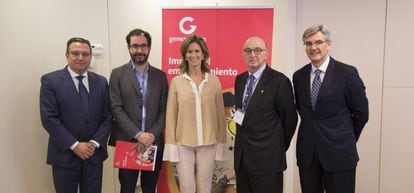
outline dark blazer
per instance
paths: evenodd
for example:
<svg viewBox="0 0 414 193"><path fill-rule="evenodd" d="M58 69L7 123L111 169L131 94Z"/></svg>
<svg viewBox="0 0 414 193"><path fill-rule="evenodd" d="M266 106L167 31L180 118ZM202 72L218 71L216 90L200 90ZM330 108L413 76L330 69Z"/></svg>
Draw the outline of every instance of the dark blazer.
<svg viewBox="0 0 414 193"><path fill-rule="evenodd" d="M46 74L41 77L40 100L40 109L41 121L43 126L49 134L49 139L47 157L47 163L59 167L70 167L78 165L82 160L69 149L76 141L85 141L94 140L98 142L100 146L89 160L95 163L99 163L103 161L107 158L107 150L106 145L111 126L111 118L109 103L109 93L107 80L104 77L92 72L88 72L89 88L89 104L88 113L83 112L79 96L73 81L66 66L66 68Z"/></svg>
<svg viewBox="0 0 414 193"><path fill-rule="evenodd" d="M246 110L242 126L237 124L237 129L235 141L234 158L234 164L236 171L240 169L241 162L243 162L244 168L248 169L250 173L259 175L272 174L283 171L286 167L286 157L285 152L288 148L296 127L297 121L297 116L292 87L290 80L284 75L266 66L250 100L249 104ZM236 77L235 88L235 95L236 109L242 109L243 94L248 76L248 72L244 72Z"/></svg>
<svg viewBox="0 0 414 193"><path fill-rule="evenodd" d="M340 62L331 58L319 92L315 111L312 110L310 100L310 84L311 64L308 64L294 73L293 80L296 100L298 111L301 117L301 122L299 127L297 143L297 163L299 167L305 169L309 167L316 152L324 169L328 171L338 171L352 169L356 167L358 159L356 143L364 126L368 120L368 102L365 91L365 87L355 67Z"/></svg>
<svg viewBox="0 0 414 193"><path fill-rule="evenodd" d="M110 94L111 108L115 122L113 130L111 135L109 144L114 146L116 140L129 141L136 141L134 138L137 133L141 130L142 112L142 99L138 84L137 79L132 69L131 63L128 63L112 70L110 78ZM155 142L160 152L163 148L163 131L165 127L165 118L166 104L168 93L168 81L164 72L149 65L147 91L146 118L146 132L150 132L155 136L156 140Z"/></svg>

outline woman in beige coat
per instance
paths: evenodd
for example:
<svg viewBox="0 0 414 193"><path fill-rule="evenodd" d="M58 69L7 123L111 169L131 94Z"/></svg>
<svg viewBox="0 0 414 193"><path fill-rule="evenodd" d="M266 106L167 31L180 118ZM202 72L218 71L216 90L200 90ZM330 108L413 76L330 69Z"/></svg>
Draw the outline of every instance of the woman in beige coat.
<svg viewBox="0 0 414 193"><path fill-rule="evenodd" d="M209 54L207 46L203 38L196 35L191 35L184 40L180 49L183 59L180 66L181 74L173 78L171 82L168 97L166 117L166 142L164 150L164 160L172 162L177 162L177 170L180 187L180 193L211 193L211 183L215 164L215 160L223 160L226 138L224 106L220 81L216 76L211 74L207 63L209 60ZM196 170L196 178L193 177Z"/></svg>

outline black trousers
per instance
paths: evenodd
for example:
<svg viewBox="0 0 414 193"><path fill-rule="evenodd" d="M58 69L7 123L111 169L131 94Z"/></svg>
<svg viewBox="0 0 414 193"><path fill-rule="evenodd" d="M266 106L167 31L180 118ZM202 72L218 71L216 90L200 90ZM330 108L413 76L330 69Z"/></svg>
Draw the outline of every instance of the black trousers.
<svg viewBox="0 0 414 193"><path fill-rule="evenodd" d="M103 166L102 162L98 164L93 164L88 160L84 160L81 164L73 167L61 167L53 166L52 168L53 180L56 193L77 193L79 188L79 193L101 193L102 185L102 176Z"/></svg>
<svg viewBox="0 0 414 193"><path fill-rule="evenodd" d="M283 172L279 172L274 174L268 175L258 175L250 173L248 171L243 163L242 162L240 167L236 172L236 179L237 193L282 193L283 191Z"/></svg>
<svg viewBox="0 0 414 193"><path fill-rule="evenodd" d="M142 190L143 193L155 193L157 182L161 168L162 164L163 151L158 151L157 154L156 163L154 171L145 171L135 170L123 169L119 169L118 177L120 182L121 188L121 193L135 193L136 184L140 173L141 171L140 182Z"/></svg>
<svg viewBox="0 0 414 193"><path fill-rule="evenodd" d="M317 155L314 155L310 168L304 169L299 168L300 179L301 185L302 193L324 193L325 190L328 193L355 193L355 178L356 168L350 169L351 170L337 171L333 172L324 170L321 164Z"/></svg>

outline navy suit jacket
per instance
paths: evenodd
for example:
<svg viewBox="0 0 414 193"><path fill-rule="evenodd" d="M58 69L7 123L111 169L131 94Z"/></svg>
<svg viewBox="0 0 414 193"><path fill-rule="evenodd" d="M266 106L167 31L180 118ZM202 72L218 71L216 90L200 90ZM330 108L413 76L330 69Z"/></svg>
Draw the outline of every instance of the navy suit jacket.
<svg viewBox="0 0 414 193"><path fill-rule="evenodd" d="M110 78L110 93L111 109L115 120L110 139L108 144L114 146L117 139L118 140L135 142L135 135L141 130L142 112L143 103L142 102L142 97L135 74L133 73L131 63L127 63L112 70ZM155 137L155 145L158 145L158 151L163 151L164 138L163 133L165 126L165 115L168 92L168 81L164 72L149 65L147 86L146 117L146 132L152 133Z"/></svg>
<svg viewBox="0 0 414 193"><path fill-rule="evenodd" d="M85 141L94 140L100 144L100 146L89 160L93 163L100 163L108 157L106 145L111 126L111 118L109 103L109 93L107 80L104 77L92 72L88 72L89 88L89 112L84 112L78 93L68 70L66 66L66 68L46 74L41 77L40 100L40 112L42 125L49 134L49 139L47 157L47 163L55 166L64 167L71 167L79 164L82 160L69 148L77 141Z"/></svg>
<svg viewBox="0 0 414 193"><path fill-rule="evenodd" d="M282 172L286 167L286 157L285 152L288 148L291 140L296 128L297 120L297 116L292 87L290 80L284 75L266 66L256 87L248 105L245 113L242 125L237 124L237 130L235 139L234 158L234 166L237 172L242 164L250 173L258 175L274 174L278 172ZM243 94L248 76L248 72L244 72L236 77L235 88L235 97L236 109L242 109Z"/></svg>
<svg viewBox="0 0 414 193"><path fill-rule="evenodd" d="M305 169L310 167L314 155L317 155L324 169L328 171L338 171L351 169L355 168L359 159L356 144L364 126L368 120L368 102L365 91L365 87L355 67L340 62L331 58L319 92L315 111L312 110L310 100L310 85L311 64L308 64L294 73L293 81L297 106L301 119L298 133L297 144L297 163L300 168Z"/></svg>

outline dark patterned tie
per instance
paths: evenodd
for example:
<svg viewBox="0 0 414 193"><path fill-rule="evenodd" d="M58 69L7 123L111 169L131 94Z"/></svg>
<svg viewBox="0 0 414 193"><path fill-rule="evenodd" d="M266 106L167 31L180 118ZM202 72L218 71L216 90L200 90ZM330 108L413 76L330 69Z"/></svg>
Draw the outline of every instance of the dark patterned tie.
<svg viewBox="0 0 414 193"><path fill-rule="evenodd" d="M250 100L251 96L253 93L253 89L256 79L253 75L249 75L248 80L248 84L246 90L245 96L244 97L242 109L244 113Z"/></svg>
<svg viewBox="0 0 414 193"><path fill-rule="evenodd" d="M88 92L82 81L84 77L84 76L81 75L76 77L79 81L78 87L79 91L79 96L82 103L84 112L88 112L88 102L89 98L88 96Z"/></svg>
<svg viewBox="0 0 414 193"><path fill-rule="evenodd" d="M315 110L318 94L322 83L320 78L320 74L322 71L318 69L315 70L315 75L314 79L312 83L311 94L311 100L312 110Z"/></svg>

